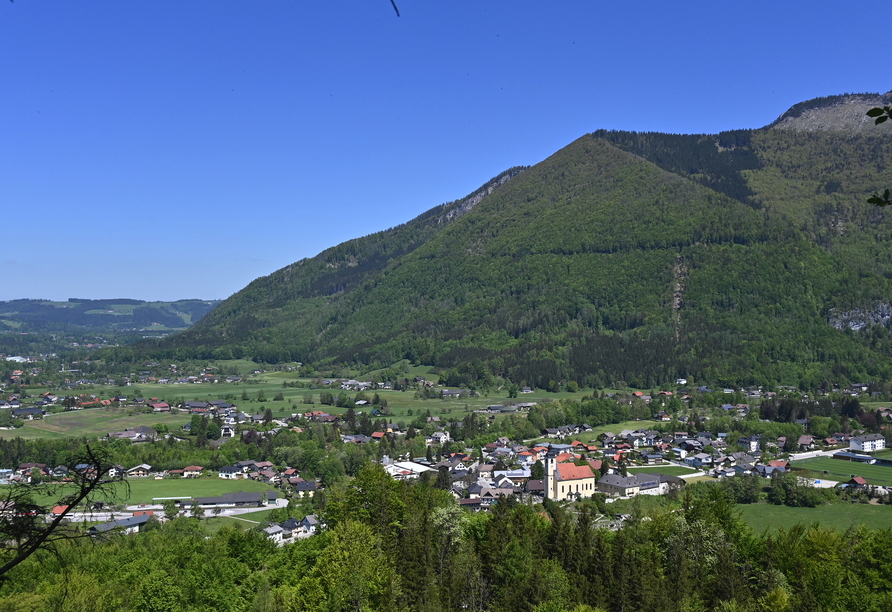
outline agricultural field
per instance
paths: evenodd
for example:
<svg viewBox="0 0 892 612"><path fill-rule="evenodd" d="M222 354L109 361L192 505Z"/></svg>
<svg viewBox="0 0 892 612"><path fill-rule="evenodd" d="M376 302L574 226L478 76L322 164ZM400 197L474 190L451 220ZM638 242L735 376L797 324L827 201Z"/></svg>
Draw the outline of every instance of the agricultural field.
<svg viewBox="0 0 892 612"><path fill-rule="evenodd" d="M842 530L861 524L874 529L888 529L892 523L892 506L865 504L838 503L824 505L813 508L798 508L768 504L738 504L737 508L741 511L743 520L757 533L775 530L782 527L787 528L800 523L804 524L817 523Z"/></svg>
<svg viewBox="0 0 892 612"><path fill-rule="evenodd" d="M76 437L98 438L110 432L122 431L129 427L150 426L161 423L167 425L171 431L179 430L180 426L189 422L190 418L188 414L139 413L132 408L120 408L104 407L50 414L39 420L26 421L23 427L12 430L0 430L0 437L5 438L21 437L26 439Z"/></svg>
<svg viewBox="0 0 892 612"><path fill-rule="evenodd" d="M798 475L821 479L822 478L844 482L850 479L854 475L860 476L866 479L869 484L881 486L892 486L892 467L867 464L840 460L827 457L813 458L790 463Z"/></svg>

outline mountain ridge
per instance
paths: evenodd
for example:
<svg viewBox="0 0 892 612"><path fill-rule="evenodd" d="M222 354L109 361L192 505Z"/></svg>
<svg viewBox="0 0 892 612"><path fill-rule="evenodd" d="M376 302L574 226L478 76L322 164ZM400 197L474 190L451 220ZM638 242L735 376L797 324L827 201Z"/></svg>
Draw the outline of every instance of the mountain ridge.
<svg viewBox="0 0 892 612"><path fill-rule="evenodd" d="M248 355L266 361L295 360L375 369L405 358L441 367L451 384L469 384L498 377L540 386L573 379L590 386L634 382L646 387L679 377L735 382L811 382L824 378L867 378L892 374L892 352L880 324L849 332L831 326L829 312L871 308L890 300L892 265L886 246L892 227L885 211L866 205L864 194L892 181L892 144L883 135L839 130L775 129L776 122L764 128L700 135L597 131L583 136L543 161L502 181L504 172L466 198L428 210L406 224L339 245L252 282L185 333L132 349L137 352L219 358ZM778 120L787 122L834 112L849 98L839 96L795 106Z"/></svg>

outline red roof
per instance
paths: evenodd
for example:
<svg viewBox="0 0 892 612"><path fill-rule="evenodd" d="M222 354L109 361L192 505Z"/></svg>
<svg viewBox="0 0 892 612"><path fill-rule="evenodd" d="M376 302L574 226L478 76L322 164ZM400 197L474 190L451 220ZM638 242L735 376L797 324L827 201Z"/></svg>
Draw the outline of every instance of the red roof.
<svg viewBox="0 0 892 612"><path fill-rule="evenodd" d="M580 466L570 463L560 463L556 467L562 481L581 479L594 477L594 475L591 468L587 465Z"/></svg>
<svg viewBox="0 0 892 612"><path fill-rule="evenodd" d="M204 468L201 466L188 466L182 471L202 471Z"/></svg>
<svg viewBox="0 0 892 612"><path fill-rule="evenodd" d="M68 505L58 505L54 507L53 506L51 513L54 515L58 515L63 513L67 511L69 507Z"/></svg>
<svg viewBox="0 0 892 612"><path fill-rule="evenodd" d="M851 482L852 482L859 485L866 485L867 481L862 477L857 476L853 478L852 477Z"/></svg>

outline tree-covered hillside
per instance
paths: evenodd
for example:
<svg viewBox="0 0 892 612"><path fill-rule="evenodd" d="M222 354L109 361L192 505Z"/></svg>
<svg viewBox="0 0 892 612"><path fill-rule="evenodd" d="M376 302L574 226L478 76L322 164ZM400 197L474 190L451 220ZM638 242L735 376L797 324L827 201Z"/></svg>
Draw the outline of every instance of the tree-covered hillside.
<svg viewBox="0 0 892 612"><path fill-rule="evenodd" d="M56 352L75 345L117 343L128 343L147 334L164 334L187 329L213 309L220 301L187 299L173 302L149 302L132 299L106 299L98 300L71 298L64 302L33 299L23 299L0 302L0 353L9 354L43 352Z"/></svg>
<svg viewBox="0 0 892 612"><path fill-rule="evenodd" d="M433 209L404 226L348 242L258 280L225 302L190 331L132 352L118 351L117 358L148 354L216 358L248 356L264 360L345 363L371 369L406 358L444 368L450 385L471 384L491 374L543 388L552 381L573 380L591 387L622 383L645 387L682 377L728 383L778 383L812 385L887 377L892 373L887 311L892 300L891 223L885 210L866 205L866 194L892 182L892 143L886 134L852 131L837 122L826 130L796 129L788 125L710 135L677 135L604 131L586 135L508 182L499 177L479 191L472 208L463 200ZM807 107L813 121L820 103Z"/></svg>

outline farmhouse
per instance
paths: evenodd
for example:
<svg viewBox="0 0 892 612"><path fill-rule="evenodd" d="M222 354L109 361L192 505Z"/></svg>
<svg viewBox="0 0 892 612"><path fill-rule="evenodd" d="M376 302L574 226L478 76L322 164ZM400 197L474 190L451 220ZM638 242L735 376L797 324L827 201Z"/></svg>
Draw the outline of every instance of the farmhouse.
<svg viewBox="0 0 892 612"><path fill-rule="evenodd" d="M150 475L151 470L151 466L147 464L141 464L127 470L126 475L129 477L146 477Z"/></svg>

